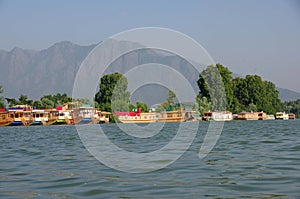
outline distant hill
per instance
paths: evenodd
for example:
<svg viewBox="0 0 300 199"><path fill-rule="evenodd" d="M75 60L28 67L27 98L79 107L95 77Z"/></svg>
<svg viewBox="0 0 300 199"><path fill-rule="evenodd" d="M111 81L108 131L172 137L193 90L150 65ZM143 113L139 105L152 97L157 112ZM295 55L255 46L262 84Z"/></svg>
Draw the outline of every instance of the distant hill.
<svg viewBox="0 0 300 199"><path fill-rule="evenodd" d="M82 61L95 46L96 45L85 46L81 46L65 41L63 42L59 42L48 48L40 51L28 50L19 48L15 48L9 52L1 50L0 53L0 85L2 85L4 89L4 95L8 97L19 97L21 93L26 95L30 98L38 99L45 94L60 93L65 92L71 95L71 91L75 75Z"/></svg>
<svg viewBox="0 0 300 199"><path fill-rule="evenodd" d="M4 89L4 96L17 98L21 94L25 94L31 99L38 99L44 95L48 94L63 93L72 94L73 85L76 73L81 63L89 53L96 45L81 46L67 41L63 41L55 44L49 48L39 51L23 49L17 47L10 51L0 50L0 84ZM132 52L125 57L116 60L113 65L106 73L116 72L117 71L123 73L138 65L146 63L159 63L171 66L177 70L189 80L195 90L197 90L197 80L199 75L189 63L176 56L161 52L147 49L136 52ZM137 91L133 96L133 100L143 100L150 105L162 102L165 99L167 90L157 86L149 87ZM288 100L294 100L300 98L300 94L290 90L278 88L280 92L280 98L285 101ZM147 96L147 90L149 98L143 99L144 96ZM163 77L166 74L157 74ZM149 92L157 95L149 95Z"/></svg>
<svg viewBox="0 0 300 199"><path fill-rule="evenodd" d="M277 89L279 92L279 96L282 101L294 101L300 99L300 93L287 89L281 88L277 88Z"/></svg>

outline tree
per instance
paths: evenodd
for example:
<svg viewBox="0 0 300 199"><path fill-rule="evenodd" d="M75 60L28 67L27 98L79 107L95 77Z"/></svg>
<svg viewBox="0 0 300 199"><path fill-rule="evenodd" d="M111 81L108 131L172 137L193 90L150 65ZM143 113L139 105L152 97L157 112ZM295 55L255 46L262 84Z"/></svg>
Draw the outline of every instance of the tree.
<svg viewBox="0 0 300 199"><path fill-rule="evenodd" d="M166 100L161 104L157 107L156 111L159 112L165 111L167 111L165 110L170 111L178 109L180 105L178 104L176 95L173 91L169 90L168 92L168 96Z"/></svg>
<svg viewBox="0 0 300 199"><path fill-rule="evenodd" d="M237 78L233 80L234 101L235 110L236 112L245 111L263 111L269 114L275 114L280 108L280 103L279 94L273 82L263 81L261 77L257 75L248 75L244 78Z"/></svg>
<svg viewBox="0 0 300 199"><path fill-rule="evenodd" d="M203 115L204 113L212 110L212 106L210 101L209 103L209 101L206 97L202 97L202 99L198 94L197 99L197 101L199 106L198 109L199 107L199 112Z"/></svg>
<svg viewBox="0 0 300 199"><path fill-rule="evenodd" d="M148 105L145 103L139 101L137 102L136 103L136 107L137 109L141 108L142 110L142 112L148 112Z"/></svg>
<svg viewBox="0 0 300 199"><path fill-rule="evenodd" d="M204 96L207 100L207 101L211 103L213 111L214 110L220 110L218 111L226 110L226 92L222 78L218 70L218 68L219 67L210 65L199 75L199 78L197 82L200 91L199 92L199 98L198 102L201 102L201 100ZM218 66L222 69L224 69L223 73L225 74L223 75L227 75L226 69L221 67L221 65ZM199 107L201 107L201 104L199 104ZM229 81L230 77L228 80Z"/></svg>
<svg viewBox="0 0 300 199"><path fill-rule="evenodd" d="M1 94L3 93L3 88L0 84L0 108L4 108L5 107L4 102L4 98Z"/></svg>
<svg viewBox="0 0 300 199"><path fill-rule="evenodd" d="M43 108L54 108L55 106L55 104L52 100L45 97L44 96L41 100L41 101Z"/></svg>
<svg viewBox="0 0 300 199"><path fill-rule="evenodd" d="M226 109L232 111L233 111L234 107L234 95L233 88L232 75L231 77L232 72L226 67L220 64L216 64L216 66L222 78L223 83L225 88L226 98Z"/></svg>
<svg viewBox="0 0 300 199"><path fill-rule="evenodd" d="M101 110L111 112L113 108L113 111L128 111L130 99L130 94L127 90L128 84L126 77L119 73L115 73L113 74L108 74L103 76L100 81L99 91L96 93L95 97L95 101L98 103Z"/></svg>

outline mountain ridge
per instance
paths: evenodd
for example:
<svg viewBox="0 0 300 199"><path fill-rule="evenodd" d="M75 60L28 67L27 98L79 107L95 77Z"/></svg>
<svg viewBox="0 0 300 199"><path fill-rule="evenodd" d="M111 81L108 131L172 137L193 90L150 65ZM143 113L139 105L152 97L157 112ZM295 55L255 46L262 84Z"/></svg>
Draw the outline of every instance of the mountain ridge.
<svg viewBox="0 0 300 199"><path fill-rule="evenodd" d="M15 47L9 51L3 50L0 49L0 85L2 85L4 89L4 96L10 98L16 98L23 94L27 95L31 99L38 99L44 95L48 94L65 93L71 96L74 81L77 71L81 63L85 58L97 44L86 45L82 46L68 41L60 41L45 49L39 50L26 49ZM123 67L123 65L135 65L141 62L146 62L150 60L155 60L153 52L145 52L141 53L136 53L129 57L131 59L119 60L118 64ZM292 101L300 98L300 93L284 88L278 88L280 95L280 99L284 101ZM175 61L170 59L170 55L166 55L162 55L158 58L163 61L161 62L167 64ZM196 78L195 74L187 73L186 75L192 79ZM179 66L183 60L175 60ZM145 55L150 55L150 57L142 57ZM119 66L118 70L122 70Z"/></svg>

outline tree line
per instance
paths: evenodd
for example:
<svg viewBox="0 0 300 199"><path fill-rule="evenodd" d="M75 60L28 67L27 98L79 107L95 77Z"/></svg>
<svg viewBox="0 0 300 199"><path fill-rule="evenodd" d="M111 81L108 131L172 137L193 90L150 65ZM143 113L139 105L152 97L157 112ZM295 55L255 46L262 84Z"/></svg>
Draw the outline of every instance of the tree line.
<svg viewBox="0 0 300 199"><path fill-rule="evenodd" d="M197 97L200 112L211 110L217 110L222 111L227 110L236 113L247 111L263 111L269 114L274 114L281 109L281 101L279 98L279 92L277 91L274 83L267 81L263 81L261 77L257 75L248 75L244 78L239 77L235 78L232 77L232 72L226 67L220 64L216 64L216 66L208 66L200 75L198 82L197 81L200 91Z"/></svg>
<svg viewBox="0 0 300 199"><path fill-rule="evenodd" d="M236 113L247 111L263 111L269 114L274 114L279 111L293 112L299 117L300 107L300 99L293 102L282 102L279 98L279 93L276 89L275 84L271 82L262 80L261 76L255 75L248 75L243 78L241 77L233 78L232 73L228 68L220 64L216 64L216 66L209 66L200 74L197 82L199 89L199 93L196 97L198 111L202 114L205 112L216 110L223 111L227 110ZM128 86L128 82L125 76L117 72L112 74L107 74L101 77L100 81L99 90L95 95L94 101L95 107L99 108L104 111L112 112L115 111L133 111L141 108L143 112L148 112L148 104L139 101L134 104L130 103L130 94L127 90ZM66 94L45 95L39 100L30 100L27 96L22 94L18 99L10 98L6 98L2 97L3 89L0 84L0 107L5 107L4 102L5 99L10 107L19 104L26 104L40 108L54 108L63 104L74 100ZM173 91L169 91L168 98L157 107L157 111L169 110L173 110L181 106L176 100L176 96ZM87 99L78 99L83 103L88 103L93 104Z"/></svg>

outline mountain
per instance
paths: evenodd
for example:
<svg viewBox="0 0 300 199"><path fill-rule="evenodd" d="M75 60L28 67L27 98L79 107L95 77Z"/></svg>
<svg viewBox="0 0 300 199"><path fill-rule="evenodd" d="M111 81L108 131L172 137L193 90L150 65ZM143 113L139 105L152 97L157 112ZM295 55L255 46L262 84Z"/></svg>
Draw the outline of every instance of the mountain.
<svg viewBox="0 0 300 199"><path fill-rule="evenodd" d="M277 88L277 89L279 92L279 98L283 101L294 101L300 99L300 93L287 89L281 88Z"/></svg>
<svg viewBox="0 0 300 199"><path fill-rule="evenodd" d="M22 94L26 95L31 99L38 99L44 95L49 94L63 93L72 94L73 85L75 77L81 63L96 45L81 46L67 41L63 41L55 44L48 48L40 51L22 49L17 47L9 51L0 50L0 84L4 89L4 97L10 97L17 98ZM133 51L115 60L105 72L106 73L118 72L123 73L127 72L131 69L138 65L150 63L158 63L170 66L176 70L188 80L197 93L197 81L199 76L198 72L189 63L178 56L158 50L147 49L137 51ZM132 97L133 101L141 100L151 105L162 102L167 97L167 89L157 85L149 86L143 86L143 87L135 92ZM278 88L280 92L280 98L285 101L299 99L300 94L290 90ZM111 51L115 51L127 44L121 42ZM166 77L166 74L157 74L162 78Z"/></svg>
<svg viewBox="0 0 300 199"><path fill-rule="evenodd" d="M60 93L66 92L66 93L71 94L73 82L77 71L82 61L95 46L96 45L85 46L81 46L65 41L63 42L59 42L48 48L40 51L29 50L18 48L17 47L8 52L1 50L0 53L0 85L2 85L4 89L4 95L7 97L19 97L21 93L26 95L32 99L38 99L45 94Z"/></svg>

